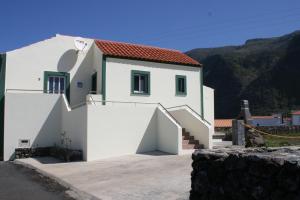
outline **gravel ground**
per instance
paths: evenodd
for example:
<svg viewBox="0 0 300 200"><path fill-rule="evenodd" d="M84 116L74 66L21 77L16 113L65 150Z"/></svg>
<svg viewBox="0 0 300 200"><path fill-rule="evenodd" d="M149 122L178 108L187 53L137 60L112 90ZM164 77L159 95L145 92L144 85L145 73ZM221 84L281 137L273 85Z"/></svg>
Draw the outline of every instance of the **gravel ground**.
<svg viewBox="0 0 300 200"><path fill-rule="evenodd" d="M74 200L68 194L68 189L60 185L54 181L40 174L34 170L21 166L23 165L18 165L11 162L0 162L0 199L7 200L53 200Z"/></svg>

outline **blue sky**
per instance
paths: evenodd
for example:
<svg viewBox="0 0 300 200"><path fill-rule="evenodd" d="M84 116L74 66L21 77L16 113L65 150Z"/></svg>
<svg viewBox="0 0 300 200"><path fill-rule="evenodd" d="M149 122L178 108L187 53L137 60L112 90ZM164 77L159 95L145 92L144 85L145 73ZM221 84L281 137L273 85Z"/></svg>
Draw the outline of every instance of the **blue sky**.
<svg viewBox="0 0 300 200"><path fill-rule="evenodd" d="M176 49L184 51L199 47L212 47L228 45L236 45L244 43L246 39L277 36L300 29L300 0L189 0L77 0L23 0L1 0L0 25L0 52L12 50L53 36L57 33L78 36L130 42Z"/></svg>

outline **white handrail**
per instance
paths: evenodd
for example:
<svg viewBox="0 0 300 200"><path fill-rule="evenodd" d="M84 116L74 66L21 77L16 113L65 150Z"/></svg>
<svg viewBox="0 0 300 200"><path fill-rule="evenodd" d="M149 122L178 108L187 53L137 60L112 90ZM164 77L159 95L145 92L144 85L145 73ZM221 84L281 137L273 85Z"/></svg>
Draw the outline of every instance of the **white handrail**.
<svg viewBox="0 0 300 200"><path fill-rule="evenodd" d="M136 102L120 101L111 101L103 100L105 101L95 100L97 101L93 100L93 102L109 103L117 103L132 104L136 105L137 104L153 105L157 105L161 107L167 114L168 115L174 120L177 125L181 126L180 124L170 113L161 103L140 102Z"/></svg>
<svg viewBox="0 0 300 200"><path fill-rule="evenodd" d="M212 124L207 120L203 117L205 116L202 116L189 106L186 104L182 105L180 105L167 108L165 109L170 109L182 107L186 107L191 110L194 114L198 115L201 119L210 125Z"/></svg>

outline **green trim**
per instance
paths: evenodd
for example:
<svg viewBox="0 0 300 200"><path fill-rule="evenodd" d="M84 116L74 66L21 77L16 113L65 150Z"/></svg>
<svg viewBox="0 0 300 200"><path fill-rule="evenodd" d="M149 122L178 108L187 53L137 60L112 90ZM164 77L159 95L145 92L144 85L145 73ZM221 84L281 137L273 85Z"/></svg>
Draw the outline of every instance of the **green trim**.
<svg viewBox="0 0 300 200"><path fill-rule="evenodd" d="M150 96L151 92L151 88L150 73L151 72L147 71L131 70L131 95L144 96ZM141 75L145 75L147 76L147 80L146 84L147 82L146 88L147 86L147 91L144 93L138 93L134 92L134 75L137 75L135 74Z"/></svg>
<svg viewBox="0 0 300 200"><path fill-rule="evenodd" d="M102 88L101 86L102 90L102 102L103 100L102 104L105 105L106 97L106 58L107 57L103 56L102 63Z"/></svg>
<svg viewBox="0 0 300 200"><path fill-rule="evenodd" d="M5 99L5 80L6 62L6 54L0 54L0 160L3 160L4 146L4 119L5 115L4 113Z"/></svg>
<svg viewBox="0 0 300 200"><path fill-rule="evenodd" d="M70 102L70 74L66 72L56 72L48 71L44 71L44 93L47 93L47 87L48 77L51 76L61 76L66 78L66 96L68 101Z"/></svg>
<svg viewBox="0 0 300 200"><path fill-rule="evenodd" d="M204 104L203 89L203 68L201 68L200 71L200 88L201 92L200 95L201 103L200 101L201 105L200 103L201 107L201 112L200 112L203 120L204 118Z"/></svg>
<svg viewBox="0 0 300 200"><path fill-rule="evenodd" d="M175 78L175 92L176 96L186 96L187 94L187 85L186 76L184 75L176 75ZM179 79L181 79L181 77L184 81L184 92L179 91Z"/></svg>

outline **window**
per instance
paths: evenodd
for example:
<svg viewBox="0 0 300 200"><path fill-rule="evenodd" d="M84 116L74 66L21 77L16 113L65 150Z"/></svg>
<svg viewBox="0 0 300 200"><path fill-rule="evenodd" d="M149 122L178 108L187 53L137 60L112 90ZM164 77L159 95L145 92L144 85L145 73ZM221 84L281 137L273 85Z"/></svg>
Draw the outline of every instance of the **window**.
<svg viewBox="0 0 300 200"><path fill-rule="evenodd" d="M44 93L55 94L66 94L67 99L69 100L69 83L70 85L69 78L69 74L64 72L44 72Z"/></svg>
<svg viewBox="0 0 300 200"><path fill-rule="evenodd" d="M61 76L48 76L47 85L47 91L48 91L47 93L61 94L65 93L65 89L66 81L65 77Z"/></svg>
<svg viewBox="0 0 300 200"><path fill-rule="evenodd" d="M133 70L131 74L131 92L132 94L145 95L149 95L150 93L150 72L140 71L135 71Z"/></svg>
<svg viewBox="0 0 300 200"><path fill-rule="evenodd" d="M91 92L92 94L96 94L97 92L97 72L96 72L92 75L91 84Z"/></svg>
<svg viewBox="0 0 300 200"><path fill-rule="evenodd" d="M187 89L186 82L186 76L180 75L176 75L176 95L185 95L187 94L186 87Z"/></svg>

